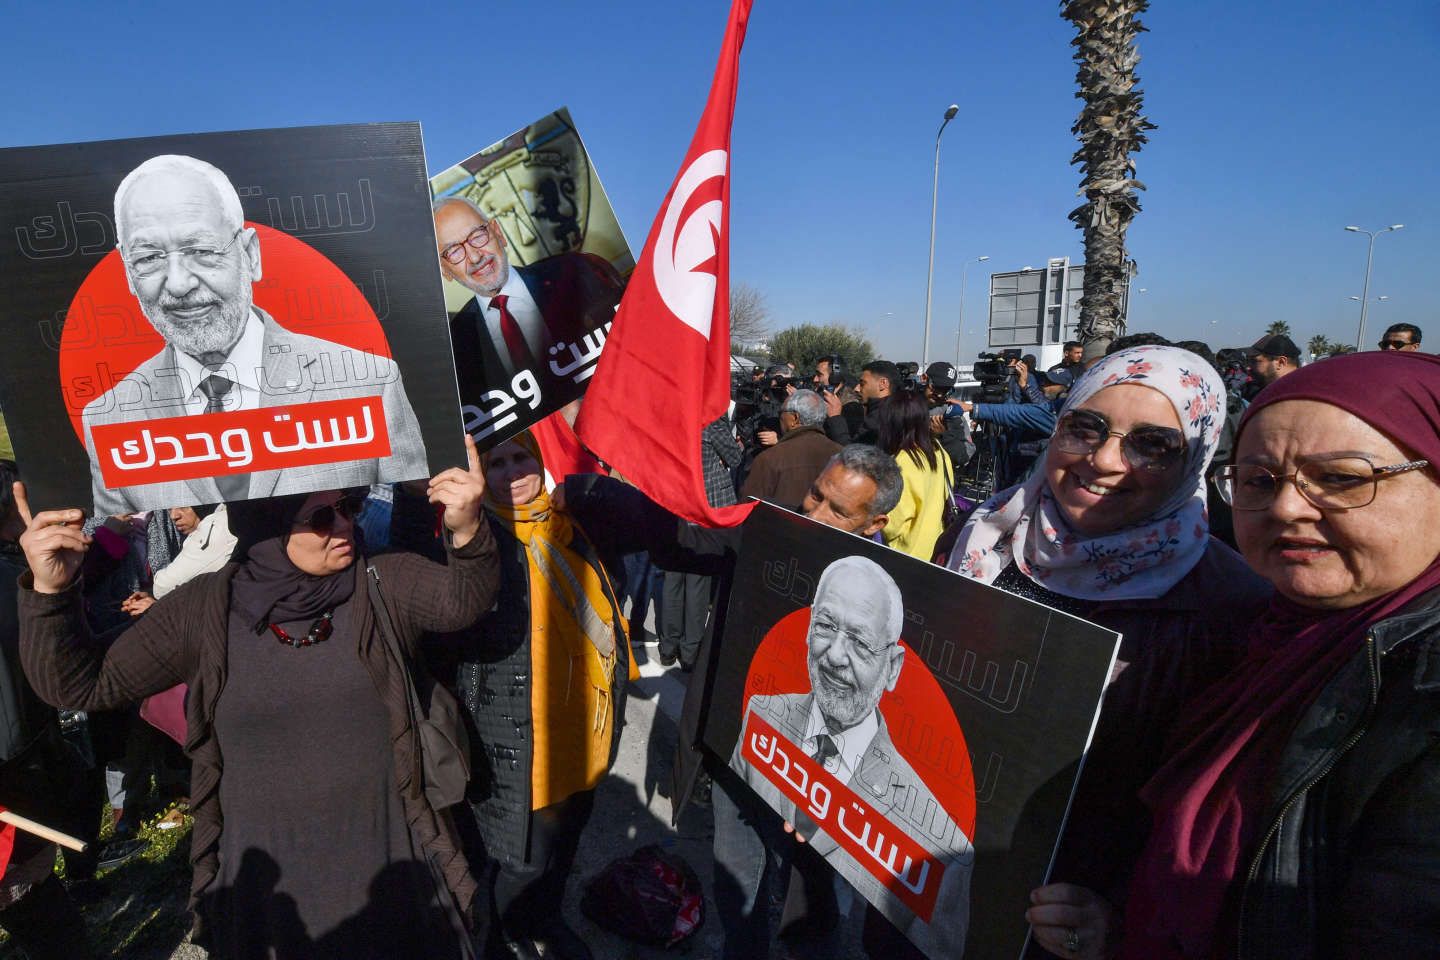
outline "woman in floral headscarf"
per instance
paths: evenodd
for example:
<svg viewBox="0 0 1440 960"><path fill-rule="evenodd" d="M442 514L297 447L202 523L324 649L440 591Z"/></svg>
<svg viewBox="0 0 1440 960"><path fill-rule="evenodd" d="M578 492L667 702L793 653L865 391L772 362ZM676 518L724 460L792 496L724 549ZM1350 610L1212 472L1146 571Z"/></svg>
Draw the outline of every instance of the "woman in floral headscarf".
<svg viewBox="0 0 1440 960"><path fill-rule="evenodd" d="M1239 656L1236 628L1261 615L1269 590L1236 553L1208 534L1204 480L1224 420L1224 385L1215 369L1196 354L1166 345L1125 349L1101 360L1077 381L1062 409L1045 457L1025 482L998 493L978 509L958 538L949 565L958 572L1101 624L1124 635L1053 877L1057 882L1035 892L1029 918L1039 944L1061 955L1073 954L1083 933L1072 924L1054 922L1054 914L1066 916L1072 897L1094 891L1117 903L1124 888L1123 867L1137 855L1144 814L1137 791L1159 766L1166 733L1181 702L1227 671Z"/></svg>

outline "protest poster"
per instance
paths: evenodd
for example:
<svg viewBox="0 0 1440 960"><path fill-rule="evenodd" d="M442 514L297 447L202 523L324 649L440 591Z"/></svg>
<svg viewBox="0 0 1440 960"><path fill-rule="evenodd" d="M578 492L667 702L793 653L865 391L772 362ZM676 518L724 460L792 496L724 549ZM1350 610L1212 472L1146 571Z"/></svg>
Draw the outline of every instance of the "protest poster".
<svg viewBox="0 0 1440 960"><path fill-rule="evenodd" d="M929 957L1019 958L1030 934L1024 916L1030 890L1045 882L1120 639L1116 633L762 502L746 521L721 642L716 647L701 739L860 893Z"/></svg>
<svg viewBox="0 0 1440 960"><path fill-rule="evenodd" d="M0 396L17 458L36 507L88 506L105 515L424 478L443 466L465 463L449 337L433 255L423 152L418 123L390 123L212 133L0 150L0 297L5 350L0 352Z"/></svg>
<svg viewBox="0 0 1440 960"><path fill-rule="evenodd" d="M588 386L635 261L569 112L563 107L432 177L436 242L445 288L465 427L482 450L492 447L581 396Z"/></svg>

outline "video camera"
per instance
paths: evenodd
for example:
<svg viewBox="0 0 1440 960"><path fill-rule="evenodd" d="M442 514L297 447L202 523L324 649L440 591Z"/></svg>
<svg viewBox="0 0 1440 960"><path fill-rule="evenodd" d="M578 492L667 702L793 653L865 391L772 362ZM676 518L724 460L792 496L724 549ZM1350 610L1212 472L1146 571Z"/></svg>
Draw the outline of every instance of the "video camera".
<svg viewBox="0 0 1440 960"><path fill-rule="evenodd" d="M983 385L1008 380L1011 366L1022 357L1022 350L1016 348L994 353L980 352L972 368L972 377Z"/></svg>
<svg viewBox="0 0 1440 960"><path fill-rule="evenodd" d="M985 403L997 403L1006 400L1008 382L1014 364L1021 359L1022 351L1018 348L1002 350L998 353L980 352L972 368L972 376L981 386L975 401Z"/></svg>
<svg viewBox="0 0 1440 960"><path fill-rule="evenodd" d="M921 384L919 378L920 367L918 362L907 361L895 363L902 378L903 387L909 389L921 389Z"/></svg>
<svg viewBox="0 0 1440 960"><path fill-rule="evenodd" d="M773 366L764 378L757 381L748 379L748 375L732 376L731 395L735 405L732 417L739 439L744 447L758 449L757 433L764 430L779 431L779 412L788 395L787 386L804 386L800 379L781 374Z"/></svg>

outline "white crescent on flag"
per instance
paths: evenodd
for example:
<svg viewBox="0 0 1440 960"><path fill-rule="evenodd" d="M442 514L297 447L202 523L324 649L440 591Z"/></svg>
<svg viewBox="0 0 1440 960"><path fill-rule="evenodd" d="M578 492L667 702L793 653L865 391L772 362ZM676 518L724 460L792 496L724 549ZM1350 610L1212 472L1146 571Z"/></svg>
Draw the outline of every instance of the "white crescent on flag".
<svg viewBox="0 0 1440 960"><path fill-rule="evenodd" d="M690 199L704 182L726 176L728 157L726 150L715 149L700 155L688 166L677 181L662 221L652 260L654 282L663 302L678 319L709 339L715 305L717 278L714 273L695 269L716 257L724 203L719 199L709 201L696 208L682 224L680 218Z"/></svg>

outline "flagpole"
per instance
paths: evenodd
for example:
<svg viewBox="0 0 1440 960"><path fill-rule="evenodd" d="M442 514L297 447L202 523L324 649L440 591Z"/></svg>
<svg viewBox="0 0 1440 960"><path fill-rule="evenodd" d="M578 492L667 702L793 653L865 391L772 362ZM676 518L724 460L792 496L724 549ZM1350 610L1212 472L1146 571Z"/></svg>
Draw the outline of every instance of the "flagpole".
<svg viewBox="0 0 1440 960"><path fill-rule="evenodd" d="M0 822L77 852L83 852L87 846L85 842L74 837L14 813L8 810L0 810Z"/></svg>

